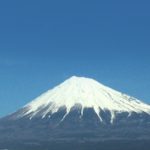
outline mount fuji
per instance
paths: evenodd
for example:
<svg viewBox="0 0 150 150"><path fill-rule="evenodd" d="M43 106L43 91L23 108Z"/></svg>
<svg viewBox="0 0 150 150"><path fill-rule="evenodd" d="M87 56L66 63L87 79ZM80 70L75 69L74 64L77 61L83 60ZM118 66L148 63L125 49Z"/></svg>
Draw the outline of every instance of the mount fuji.
<svg viewBox="0 0 150 150"><path fill-rule="evenodd" d="M64 145L64 149L70 144L71 149L73 144L78 145L78 149L90 149L93 145L97 146L93 149L100 149L104 150L109 149L113 149L117 150L125 148L125 150L136 148L137 149L144 149L143 145L147 145L150 146L149 142L150 136L150 105L146 104L138 99L112 89L100 83L93 79L73 76L59 85L43 94L32 101L16 112L0 119L0 149L12 149L16 150L27 149L47 149L50 147L55 147L55 149L61 149ZM118 144L118 140L120 144L119 148L113 145ZM107 143L109 143L109 147Z"/></svg>

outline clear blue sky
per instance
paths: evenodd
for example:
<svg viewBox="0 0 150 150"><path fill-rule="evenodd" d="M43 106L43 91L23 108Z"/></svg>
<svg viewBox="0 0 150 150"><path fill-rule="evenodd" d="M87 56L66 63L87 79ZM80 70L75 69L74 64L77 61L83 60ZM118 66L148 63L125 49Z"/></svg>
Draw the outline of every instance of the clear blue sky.
<svg viewBox="0 0 150 150"><path fill-rule="evenodd" d="M67 1L59 0L52 1L48 0L28 0L24 1L16 0L4 0L0 2L0 116L3 116L14 111L33 99L50 88L51 88L64 80L73 75L91 77L108 86L136 97L150 104L150 2L146 1L127 1L116 0L112 1L106 0L107 1L69 0Z"/></svg>

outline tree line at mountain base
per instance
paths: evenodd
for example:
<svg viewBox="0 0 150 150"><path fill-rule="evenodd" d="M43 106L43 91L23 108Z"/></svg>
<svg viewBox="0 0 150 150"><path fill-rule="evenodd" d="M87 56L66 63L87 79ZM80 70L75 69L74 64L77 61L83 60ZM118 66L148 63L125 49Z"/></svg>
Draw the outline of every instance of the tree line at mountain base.
<svg viewBox="0 0 150 150"><path fill-rule="evenodd" d="M110 141L104 141L96 142L92 141L87 142L83 141L78 142L76 141L71 142L63 141L45 142L39 141L40 142L32 141L28 141L24 142L18 141L5 142L1 143L0 141L0 149L17 150L65 150L69 149L74 150L134 150L132 149L139 150L149 150L150 148L150 140L135 140L131 141L125 140L115 140Z"/></svg>

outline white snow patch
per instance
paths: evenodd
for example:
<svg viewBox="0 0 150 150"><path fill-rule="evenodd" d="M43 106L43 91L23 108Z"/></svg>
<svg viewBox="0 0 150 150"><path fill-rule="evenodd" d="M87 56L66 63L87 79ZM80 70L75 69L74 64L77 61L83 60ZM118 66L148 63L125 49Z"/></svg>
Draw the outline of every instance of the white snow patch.
<svg viewBox="0 0 150 150"><path fill-rule="evenodd" d="M111 118L110 122L112 123L115 118L116 113L113 112L127 112L130 114L133 112L139 113L144 112L150 114L150 105L144 103L134 98L122 93L112 89L92 79L83 77L79 77L73 76L59 85L43 94L25 106L25 108L28 108L26 112L21 115L23 116L31 114L30 115L31 119L39 113L42 109L46 108L44 112L42 117L44 117L49 113L53 114L57 112L60 108L65 106L66 108L66 113L62 119L62 122L69 113L72 107L76 105L76 104L80 104L82 106L81 113L80 117L82 117L85 108L93 108L94 110L101 122L103 121L101 116L100 115L100 111L104 110L108 110L111 114Z"/></svg>

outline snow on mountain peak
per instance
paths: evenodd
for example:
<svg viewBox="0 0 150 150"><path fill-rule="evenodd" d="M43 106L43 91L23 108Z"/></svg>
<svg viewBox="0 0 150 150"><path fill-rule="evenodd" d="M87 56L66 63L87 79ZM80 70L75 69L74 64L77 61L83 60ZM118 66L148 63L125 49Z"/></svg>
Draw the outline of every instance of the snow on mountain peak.
<svg viewBox="0 0 150 150"><path fill-rule="evenodd" d="M105 111L106 110L110 111L111 115L111 123L114 120L116 113L126 112L130 113L134 112L139 113L144 112L150 114L150 106L136 99L125 94L121 93L101 84L95 80L89 78L72 76L72 77L65 81L61 84L43 94L25 106L26 109L27 107L27 111L22 114L22 116L30 115L30 119L31 118L37 115L39 111L44 110L42 116L43 117L44 117L49 113L53 114L57 112L61 107L65 107L66 109L66 113L62 120L68 115L72 107L76 105L76 104L80 104L82 106L81 111L81 116L82 118L84 108L93 108L98 117L99 117L100 121L103 121L100 115L101 110Z"/></svg>

